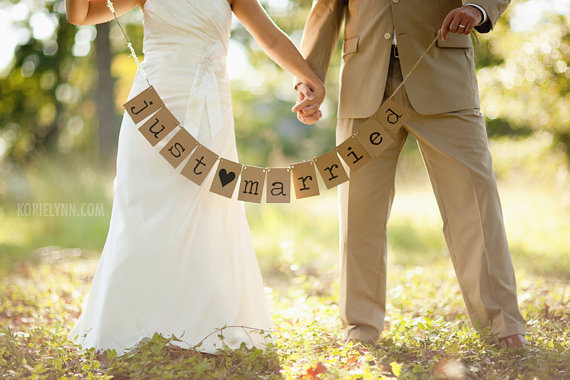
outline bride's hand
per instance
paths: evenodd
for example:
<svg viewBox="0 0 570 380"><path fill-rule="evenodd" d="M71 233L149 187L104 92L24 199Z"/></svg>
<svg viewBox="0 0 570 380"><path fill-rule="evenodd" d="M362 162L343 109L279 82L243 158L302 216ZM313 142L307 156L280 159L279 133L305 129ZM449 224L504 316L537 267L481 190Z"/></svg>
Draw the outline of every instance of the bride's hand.
<svg viewBox="0 0 570 380"><path fill-rule="evenodd" d="M300 83L297 87L298 94L297 98L297 102L292 109L293 112L297 113L298 120L306 124L311 125L317 122L322 117L322 113L319 108L324 99L325 91L324 87L320 82L313 86L314 90L306 83Z"/></svg>

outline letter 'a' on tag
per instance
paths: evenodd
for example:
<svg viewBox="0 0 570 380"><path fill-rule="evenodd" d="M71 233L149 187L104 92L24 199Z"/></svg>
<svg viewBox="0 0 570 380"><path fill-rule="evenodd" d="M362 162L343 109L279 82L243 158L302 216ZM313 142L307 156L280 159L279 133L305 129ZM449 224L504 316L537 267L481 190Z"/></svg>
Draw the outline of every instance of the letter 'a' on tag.
<svg viewBox="0 0 570 380"><path fill-rule="evenodd" d="M125 103L123 106L134 122L136 124L160 109L164 104L158 94L152 86L150 86L139 94Z"/></svg>
<svg viewBox="0 0 570 380"><path fill-rule="evenodd" d="M391 132L398 130L404 123L407 118L407 116L399 105L397 105L394 101L390 99L386 99L379 109L375 115L376 119Z"/></svg>
<svg viewBox="0 0 570 380"><path fill-rule="evenodd" d="M267 179L266 202L269 203L290 203L291 179L291 173L290 168L269 168L267 172Z"/></svg>
<svg viewBox="0 0 570 380"><path fill-rule="evenodd" d="M382 125L374 118L370 118L357 129L355 135L362 145L371 156L377 157L389 146L393 143L393 139Z"/></svg>
<svg viewBox="0 0 570 380"><path fill-rule="evenodd" d="M241 175L241 181L238 194L238 200L247 201L245 202L261 203L264 185L265 185L266 171L264 168L249 166L244 166Z"/></svg>
<svg viewBox="0 0 570 380"><path fill-rule="evenodd" d="M183 128L181 128L172 139L161 149L160 154L175 168L187 157L198 144L195 138L187 131Z"/></svg>
<svg viewBox="0 0 570 380"><path fill-rule="evenodd" d="M314 159L315 164L328 190L348 180L348 176L335 150L332 150Z"/></svg>
<svg viewBox="0 0 570 380"><path fill-rule="evenodd" d="M169 110L167 108L163 107L140 127L139 130L150 143L153 147L154 146L174 129L179 123Z"/></svg>
<svg viewBox="0 0 570 380"><path fill-rule="evenodd" d="M210 190L210 191L226 197L231 198L238 182L238 178L242 170L242 165L227 159L220 158Z"/></svg>
<svg viewBox="0 0 570 380"><path fill-rule="evenodd" d="M216 154L205 147L199 144L182 170L181 174L188 178L198 185L201 185L206 177L213 167L218 157Z"/></svg>
<svg viewBox="0 0 570 380"><path fill-rule="evenodd" d="M317 180L315 166L312 160L307 162L297 163L290 166L292 171L293 185L296 194L296 198L299 199L319 195L318 183Z"/></svg>
<svg viewBox="0 0 570 380"><path fill-rule="evenodd" d="M347 163L351 171L356 171L369 162L371 158L367 151L354 135L347 139L342 143L336 149L341 158Z"/></svg>

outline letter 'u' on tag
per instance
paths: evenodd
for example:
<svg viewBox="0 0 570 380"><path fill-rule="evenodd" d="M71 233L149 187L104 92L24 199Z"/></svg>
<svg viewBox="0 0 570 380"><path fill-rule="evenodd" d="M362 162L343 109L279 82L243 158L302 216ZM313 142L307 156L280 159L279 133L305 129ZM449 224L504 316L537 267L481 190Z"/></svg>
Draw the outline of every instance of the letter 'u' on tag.
<svg viewBox="0 0 570 380"><path fill-rule="evenodd" d="M332 150L314 159L315 164L328 190L348 180L348 176L335 150Z"/></svg>
<svg viewBox="0 0 570 380"><path fill-rule="evenodd" d="M123 106L134 122L136 124L160 109L164 104L158 94L152 86L150 86L139 94L125 103Z"/></svg>
<svg viewBox="0 0 570 380"><path fill-rule="evenodd" d="M211 186L210 191L231 199L232 197L236 186L238 182L238 178L242 170L242 165L227 159L220 158L220 160Z"/></svg>
<svg viewBox="0 0 570 380"><path fill-rule="evenodd" d="M241 175L241 181L238 196L238 200L256 203L261 203L262 196L265 183L266 171L264 168L249 166L244 166Z"/></svg>
<svg viewBox="0 0 570 380"><path fill-rule="evenodd" d="M362 145L372 157L378 157L384 150L393 143L393 139L382 125L374 118L370 118L358 128L355 135Z"/></svg>
<svg viewBox="0 0 570 380"><path fill-rule="evenodd" d="M167 108L163 107L140 127L139 130L145 137L149 141L152 146L154 146L174 129L179 123Z"/></svg>
<svg viewBox="0 0 570 380"><path fill-rule="evenodd" d="M269 168L267 172L267 188L266 203L290 203L291 177L290 168Z"/></svg>
<svg viewBox="0 0 570 380"><path fill-rule="evenodd" d="M182 170L181 174L188 178L198 185L201 185L206 177L213 167L218 157L216 154L205 147L199 144Z"/></svg>
<svg viewBox="0 0 570 380"><path fill-rule="evenodd" d="M384 126L390 131L395 131L399 129L404 123L407 117L401 107L394 102L394 101L390 99L386 99L379 109L375 115L375 118Z"/></svg>
<svg viewBox="0 0 570 380"><path fill-rule="evenodd" d="M185 159L198 144L198 143L190 133L183 128L181 128L172 139L164 146L160 152L161 155L175 168Z"/></svg>
<svg viewBox="0 0 570 380"><path fill-rule="evenodd" d="M367 151L354 135L347 139L341 144L336 148L340 156L349 166L351 171L356 171L366 164L371 158Z"/></svg>
<svg viewBox="0 0 570 380"><path fill-rule="evenodd" d="M294 190L295 188L296 198L299 199L319 195L318 185L315 168L313 161L307 161L309 162L298 163L291 165L293 184Z"/></svg>

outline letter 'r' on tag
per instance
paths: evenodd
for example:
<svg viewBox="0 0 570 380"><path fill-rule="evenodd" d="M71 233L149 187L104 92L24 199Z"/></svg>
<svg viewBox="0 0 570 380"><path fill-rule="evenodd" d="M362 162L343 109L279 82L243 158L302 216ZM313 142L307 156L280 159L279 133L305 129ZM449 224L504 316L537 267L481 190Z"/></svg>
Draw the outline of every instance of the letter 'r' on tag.
<svg viewBox="0 0 570 380"><path fill-rule="evenodd" d="M382 125L374 118L370 118L358 128L355 135L362 145L371 156L376 157L380 155L387 147L391 145L394 140L393 139Z"/></svg>
<svg viewBox="0 0 570 380"><path fill-rule="evenodd" d="M328 190L348 180L348 176L335 150L332 150L314 159L315 164Z"/></svg>
<svg viewBox="0 0 570 380"><path fill-rule="evenodd" d="M261 203L262 196L265 183L266 171L262 168L250 166L244 166L241 175L241 182L238 194L238 200L247 201L245 202Z"/></svg>
<svg viewBox="0 0 570 380"><path fill-rule="evenodd" d="M309 162L298 163L291 165L293 181L293 185L296 194L296 198L299 199L319 195L318 185L315 168L313 161L307 161Z"/></svg>
<svg viewBox="0 0 570 380"><path fill-rule="evenodd" d="M267 190L266 201L268 203L290 203L291 177L290 168L269 168L267 174Z"/></svg>
<svg viewBox="0 0 570 380"><path fill-rule="evenodd" d="M136 124L160 109L164 104L158 94L152 86L150 86L139 94L125 103L123 106L134 122Z"/></svg>
<svg viewBox="0 0 570 380"><path fill-rule="evenodd" d="M356 171L366 164L371 158L367 151L354 135L347 139L341 144L336 148L340 156L349 166L351 171Z"/></svg>
<svg viewBox="0 0 570 380"><path fill-rule="evenodd" d="M206 177L213 167L218 157L215 153L211 151L202 145L198 145L198 146L180 173L198 185L201 185Z"/></svg>
<svg viewBox="0 0 570 380"><path fill-rule="evenodd" d="M167 108L163 107L140 127L139 130L150 143L153 147L154 146L174 129L179 123Z"/></svg>
<svg viewBox="0 0 570 380"><path fill-rule="evenodd" d="M181 128L172 139L164 146L160 152L161 155L175 168L185 159L198 144L198 143L190 133L183 128Z"/></svg>
<svg viewBox="0 0 570 380"><path fill-rule="evenodd" d="M404 123L407 117L401 107L394 102L394 101L390 99L386 99L378 111L375 116L380 123L391 131L395 131L399 129Z"/></svg>
<svg viewBox="0 0 570 380"><path fill-rule="evenodd" d="M235 189L238 182L238 178L242 170L242 165L227 159L220 158L210 190L210 191L228 198L232 198Z"/></svg>

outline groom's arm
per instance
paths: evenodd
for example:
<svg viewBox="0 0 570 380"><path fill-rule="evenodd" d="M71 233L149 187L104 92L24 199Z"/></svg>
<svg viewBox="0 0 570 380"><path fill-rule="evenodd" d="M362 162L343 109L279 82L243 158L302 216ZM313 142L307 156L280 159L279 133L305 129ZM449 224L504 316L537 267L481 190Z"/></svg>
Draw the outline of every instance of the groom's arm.
<svg viewBox="0 0 570 380"><path fill-rule="evenodd" d="M463 2L477 5L481 7L485 10L487 17L486 21L479 25L474 28L481 33L486 33L492 30L497 22L499 18L506 9L510 2L510 0L464 0Z"/></svg>

